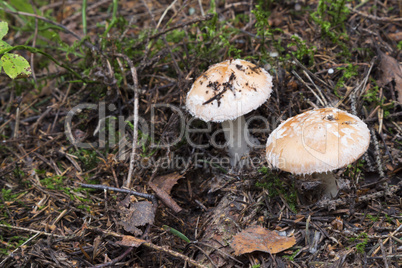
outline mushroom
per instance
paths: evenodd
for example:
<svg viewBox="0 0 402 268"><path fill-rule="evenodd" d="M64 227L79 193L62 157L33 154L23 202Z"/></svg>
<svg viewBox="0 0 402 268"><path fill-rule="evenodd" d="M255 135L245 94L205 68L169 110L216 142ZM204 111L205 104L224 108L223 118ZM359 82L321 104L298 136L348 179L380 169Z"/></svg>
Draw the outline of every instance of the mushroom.
<svg viewBox="0 0 402 268"><path fill-rule="evenodd" d="M366 124L357 117L346 112L335 108L322 108L308 111L288 119L272 132L268 139L266 147L266 156L267 160L272 166L291 173L299 175L310 175L314 178L320 179L323 183L324 189L324 196L329 197L337 196L338 190L335 177L331 171L337 169L341 168L355 161L362 156L368 148L370 141L370 133Z"/></svg>
<svg viewBox="0 0 402 268"><path fill-rule="evenodd" d="M210 66L209 69L196 79L187 95L186 106L189 112L194 116L206 122L221 122L228 147L228 151L231 165L235 166L243 156L249 152L249 145L253 144L252 139L248 132L247 126L244 115L262 105L270 96L272 89L272 77L267 71L245 60L235 59L237 60L229 60Z"/></svg>

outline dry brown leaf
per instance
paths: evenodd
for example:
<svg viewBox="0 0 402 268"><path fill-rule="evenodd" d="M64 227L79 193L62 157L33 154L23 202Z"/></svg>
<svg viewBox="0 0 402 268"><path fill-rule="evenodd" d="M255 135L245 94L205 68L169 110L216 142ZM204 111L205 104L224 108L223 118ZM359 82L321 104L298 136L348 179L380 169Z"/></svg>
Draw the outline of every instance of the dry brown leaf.
<svg viewBox="0 0 402 268"><path fill-rule="evenodd" d="M379 52L380 60L379 69L381 70L382 74L379 83L380 86L383 86L389 83L393 80L395 81L395 89L398 93L398 102L402 104L402 68L396 59L381 52Z"/></svg>
<svg viewBox="0 0 402 268"><path fill-rule="evenodd" d="M163 190L167 193L170 194L172 187L176 184L179 179L183 177L183 175L182 175L177 172L173 172L173 173L168 174L156 177L157 178L154 178L152 182L159 188Z"/></svg>
<svg viewBox="0 0 402 268"><path fill-rule="evenodd" d="M129 209L124 207L120 207L121 220L118 224L122 225L127 232L130 232L136 235L141 235L142 231L137 226L143 226L147 224L152 224L154 221L155 215L153 207L151 202L145 201L141 201L143 202L138 202L131 204Z"/></svg>
<svg viewBox="0 0 402 268"><path fill-rule="evenodd" d="M177 213L178 213L183 210L182 209L173 199L170 195L163 190L156 186L153 182L149 182L148 184L155 193L157 197L161 200L163 204L170 208Z"/></svg>
<svg viewBox="0 0 402 268"><path fill-rule="evenodd" d="M117 241L116 243L123 246L136 247L138 247L143 243L147 241L131 236L127 235L125 235L121 241Z"/></svg>
<svg viewBox="0 0 402 268"><path fill-rule="evenodd" d="M255 251L260 251L267 252L273 254L280 252L289 248L293 246L296 242L295 237L288 237L280 236L277 232L266 229L260 226L252 226L234 236L231 246L235 251L234 255L240 255L245 253L249 253Z"/></svg>

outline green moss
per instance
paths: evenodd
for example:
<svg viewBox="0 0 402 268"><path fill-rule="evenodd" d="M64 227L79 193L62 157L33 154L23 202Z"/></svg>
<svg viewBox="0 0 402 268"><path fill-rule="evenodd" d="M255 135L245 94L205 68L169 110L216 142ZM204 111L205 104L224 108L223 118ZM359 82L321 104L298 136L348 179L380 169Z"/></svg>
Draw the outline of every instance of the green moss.
<svg viewBox="0 0 402 268"><path fill-rule="evenodd" d="M366 246L367 245L369 241L367 233L364 232L360 234L355 238L351 238L350 241L352 242L359 241L361 242L357 243L356 248L357 252L364 255Z"/></svg>
<svg viewBox="0 0 402 268"><path fill-rule="evenodd" d="M298 212L296 211L297 198L297 192L295 188L294 184L288 185L284 180L280 178L269 169L267 167L263 167L258 170L265 175L263 178L262 182L257 182L256 185L257 187L261 187L268 190L268 197L273 198L278 196L282 196L286 201L289 206L294 213Z"/></svg>

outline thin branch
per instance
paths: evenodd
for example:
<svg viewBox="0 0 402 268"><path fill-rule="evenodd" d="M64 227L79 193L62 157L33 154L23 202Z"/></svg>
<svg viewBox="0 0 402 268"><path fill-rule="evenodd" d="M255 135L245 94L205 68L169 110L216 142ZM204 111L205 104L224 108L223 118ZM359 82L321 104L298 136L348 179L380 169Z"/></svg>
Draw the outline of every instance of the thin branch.
<svg viewBox="0 0 402 268"><path fill-rule="evenodd" d="M132 146L132 150L130 158L130 163L129 172L126 180L124 184L126 188L130 188L131 184L135 161L136 151L138 136L138 113L139 99L138 101L139 95L137 71L133 63L129 58L128 56L120 53L116 53L115 56L121 57L125 59L130 67L132 77L133 81L134 99L134 121L133 126L134 124L134 130Z"/></svg>
<svg viewBox="0 0 402 268"><path fill-rule="evenodd" d="M151 194L142 193L127 189L125 189L113 187L103 185L87 184L80 184L81 187L96 189L101 190L105 190L119 192L125 193L140 197L153 201L152 202L154 205L157 201L155 196Z"/></svg>

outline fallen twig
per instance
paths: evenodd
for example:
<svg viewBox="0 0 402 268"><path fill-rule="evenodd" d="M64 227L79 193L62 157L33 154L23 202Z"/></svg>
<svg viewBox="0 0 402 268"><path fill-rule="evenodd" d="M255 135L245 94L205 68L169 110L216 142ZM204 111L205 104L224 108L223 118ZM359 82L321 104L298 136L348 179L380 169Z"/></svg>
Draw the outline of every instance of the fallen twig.
<svg viewBox="0 0 402 268"><path fill-rule="evenodd" d="M139 96L138 91L139 93L138 86L138 82L137 71L133 63L129 58L127 55L116 53L115 56L121 57L125 59L130 67L132 77L133 81L134 99L134 121L133 125L134 129L133 128L134 133L133 135L132 150L130 158L130 163L129 172L126 180L124 184L127 188L130 188L134 166L135 161L136 151L138 136L138 110L139 102L138 100Z"/></svg>
<svg viewBox="0 0 402 268"><path fill-rule="evenodd" d="M87 184L80 184L81 187L96 189L101 190L105 190L119 192L126 193L140 197L150 200L151 200L155 207L156 204L157 206L157 200L155 196L151 194L148 194L142 193L127 189L124 189L113 187L103 185Z"/></svg>

